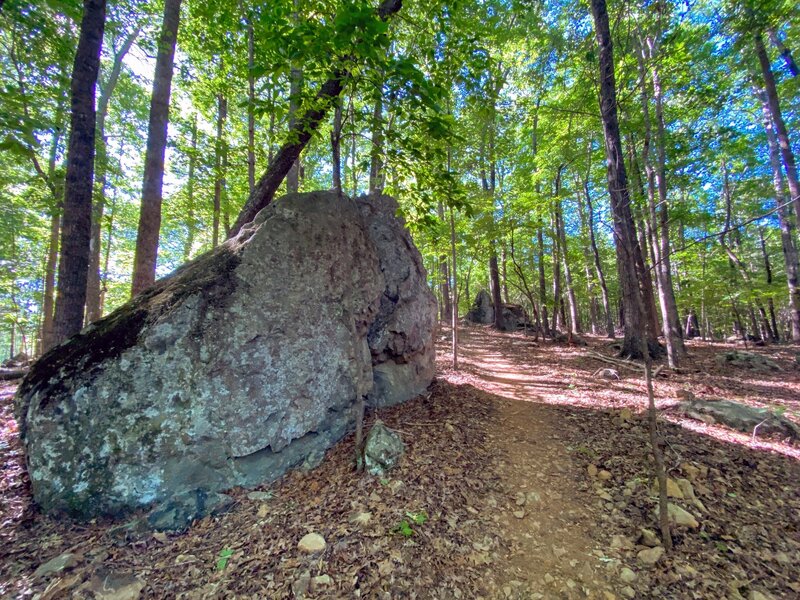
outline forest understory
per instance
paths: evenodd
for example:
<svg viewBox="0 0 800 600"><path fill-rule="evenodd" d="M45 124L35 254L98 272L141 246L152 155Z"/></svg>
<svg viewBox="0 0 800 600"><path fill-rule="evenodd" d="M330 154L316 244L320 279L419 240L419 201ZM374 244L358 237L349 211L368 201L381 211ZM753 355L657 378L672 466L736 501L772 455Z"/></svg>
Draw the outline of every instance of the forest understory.
<svg viewBox="0 0 800 600"><path fill-rule="evenodd" d="M588 348L532 339L529 335L498 333L487 326L461 328L461 369L449 369L448 330L439 332L438 377L427 394L398 407L368 414L369 424L379 417L403 436L407 454L385 480L354 472L352 435L330 450L319 468L295 472L259 490L234 490L235 505L229 513L199 520L184 534L151 533L134 540L114 534L110 519L81 524L38 514L32 504L12 410L13 384L2 383L0 457L4 466L0 492L0 595L17 598L357 598L792 598L800 594L800 491L800 447L690 420L676 412L678 390L689 390L700 399L723 398L760 406L786 407L789 417L800 409L800 373L792 346L770 346L753 350L774 360L784 370L757 374L719 366L714 357L732 345L689 341L690 358L679 374L663 370L654 385L669 477L689 479L704 510L679 500L697 518L698 528L675 528L673 551L647 566L650 547L640 543L641 528L657 531L646 421L644 379L631 371L612 381L596 379L594 372L606 365L588 353L615 354L607 339L587 337ZM307 533L318 533L327 541L323 551L306 555L297 545Z"/></svg>

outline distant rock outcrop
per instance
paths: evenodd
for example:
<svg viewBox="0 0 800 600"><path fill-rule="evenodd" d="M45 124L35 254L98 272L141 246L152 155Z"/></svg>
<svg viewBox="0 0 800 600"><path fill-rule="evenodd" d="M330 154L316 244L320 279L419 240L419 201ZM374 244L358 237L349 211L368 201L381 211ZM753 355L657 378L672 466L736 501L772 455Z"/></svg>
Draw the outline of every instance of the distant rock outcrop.
<svg viewBox="0 0 800 600"><path fill-rule="evenodd" d="M34 498L45 511L64 511L80 517L117 513L201 491L209 494L238 485L251 486L273 479L339 440L353 424L353 405L362 395L378 406L407 400L425 389L433 377L435 301L426 284L421 257L395 214L396 204L389 198L351 200L330 192L288 195L267 207L237 237L188 264L118 310L56 348L34 364L17 393L17 408Z"/></svg>
<svg viewBox="0 0 800 600"><path fill-rule="evenodd" d="M491 296L486 290L481 290L476 297L470 310L466 316L466 320L480 324L494 324L494 307ZM525 310L520 304L502 304L504 327L504 331L514 331L520 328L531 326L530 320Z"/></svg>

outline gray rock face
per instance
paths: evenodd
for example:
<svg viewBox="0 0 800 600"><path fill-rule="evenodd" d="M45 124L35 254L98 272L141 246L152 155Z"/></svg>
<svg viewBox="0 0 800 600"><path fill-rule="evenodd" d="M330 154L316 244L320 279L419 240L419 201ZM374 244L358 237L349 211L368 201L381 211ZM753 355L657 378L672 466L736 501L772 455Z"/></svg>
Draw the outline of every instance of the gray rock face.
<svg viewBox="0 0 800 600"><path fill-rule="evenodd" d="M64 511L80 517L118 513L199 490L210 493L236 486L252 486L277 477L340 439L352 425L352 403L373 391L373 369L392 362L389 372L414 374L384 383L375 402L407 400L428 385L433 375L432 325L437 311L425 283L424 272L407 232L380 207L321 192L286 196L267 207L237 237L183 267L111 315L51 351L34 365L18 391L17 407L34 497L45 511ZM385 237L377 244L376 231Z"/></svg>
<svg viewBox="0 0 800 600"><path fill-rule="evenodd" d="M486 290L481 290L476 297L471 308L466 317L468 321L481 324L494 324L494 307L491 296ZM504 326L504 331L515 331L520 328L531 326L530 320L524 308L520 305L503 303L502 306Z"/></svg>
<svg viewBox="0 0 800 600"><path fill-rule="evenodd" d="M382 477L398 463L404 452L404 443L398 434L385 426L382 421L377 420L372 427L366 439L364 449L364 457L366 470L372 475Z"/></svg>
<svg viewBox="0 0 800 600"><path fill-rule="evenodd" d="M492 324L494 321L494 310L492 300L490 294L485 290L481 290L476 297L470 310L467 315L467 320L481 324Z"/></svg>
<svg viewBox="0 0 800 600"><path fill-rule="evenodd" d="M702 421L704 415L712 418L710 422L718 422L737 430L747 433L752 433L758 427L755 433L768 436L775 435L787 438L800 439L800 427L782 415L764 408L755 408L741 403L725 400L719 400L707 401L695 399L687 402L683 402L678 405L681 411L691 417Z"/></svg>
<svg viewBox="0 0 800 600"><path fill-rule="evenodd" d="M367 399L369 405L379 407L395 405L423 392L432 381L435 371L435 356L434 333L436 323L437 307L435 297L427 285L426 274L420 254L403 224L395 215L398 209L397 201L387 196L358 198L357 203L367 225L367 232L378 251L380 266L386 285L381 297L377 316L369 328L368 339L373 365L374 387Z"/></svg>

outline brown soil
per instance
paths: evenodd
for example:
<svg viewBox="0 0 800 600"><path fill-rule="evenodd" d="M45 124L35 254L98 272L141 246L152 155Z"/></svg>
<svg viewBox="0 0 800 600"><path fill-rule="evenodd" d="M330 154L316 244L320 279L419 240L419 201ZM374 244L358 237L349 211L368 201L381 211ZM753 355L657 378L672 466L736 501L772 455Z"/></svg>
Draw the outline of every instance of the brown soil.
<svg viewBox="0 0 800 600"><path fill-rule="evenodd" d="M5 467L0 487L0 595L26 598L93 597L98 572L137 576L144 584L142 598L291 598L304 594L313 598L740 598L758 592L782 599L800 595L800 496L800 451L778 440L763 440L682 418L671 410L676 389L687 388L700 397L721 397L800 411L800 372L794 367L794 348L759 348L784 367L782 372L765 374L723 372L712 357L730 346L692 343L692 360L682 374L663 374L656 386L668 467L673 478L692 473L694 488L707 512L685 505L701 521L699 530L676 529L674 553L647 569L637 560L639 528L654 526L646 427L640 413L644 403L643 380L631 371L619 381L596 380L591 373L606 364L588 356L586 348L542 342L520 334L500 334L481 326L462 330L461 370L450 371L446 330L441 333L440 374L428 395L376 415L401 433L408 451L388 481L357 474L352 469L352 437L330 450L323 465L308 473L296 472L261 490L272 493L269 499L250 499L247 490L235 490L236 507L224 516L201 519L182 535L153 535L126 541L109 537L110 520L83 524L38 515L31 505L10 402L11 386L2 387L0 399L0 459ZM40 578L32 576L37 566L67 551L75 554L75 566ZM308 557L297 549L298 540L309 531L323 535L328 544L323 552ZM587 337L592 351L613 355L605 340ZM309 576L330 575L331 585L307 585ZM634 582L621 581L620 572L627 565L637 574ZM223 569L218 567L220 553L232 553ZM353 517L369 513L367 522L354 522ZM632 419L619 418L626 407Z"/></svg>

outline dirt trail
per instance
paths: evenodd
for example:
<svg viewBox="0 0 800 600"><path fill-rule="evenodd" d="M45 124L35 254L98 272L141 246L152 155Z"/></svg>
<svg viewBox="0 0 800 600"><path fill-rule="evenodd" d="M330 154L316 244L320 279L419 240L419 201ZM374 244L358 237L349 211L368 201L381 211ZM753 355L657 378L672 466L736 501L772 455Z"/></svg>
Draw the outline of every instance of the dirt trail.
<svg viewBox="0 0 800 600"><path fill-rule="evenodd" d="M606 581L606 569L599 559L603 554L591 533L597 520L585 490L586 471L573 461L564 429L570 427L569 418L546 404L546 399L567 389L570 383L553 379L547 372L532 367L521 347L531 348L531 342L522 338L497 337L485 329L464 329L461 340L462 368L473 375L472 385L493 394L497 412L487 433L489 447L499 461L499 472L506 495L514 500L501 514L502 535L511 546L503 561L499 587L504 597L512 598L613 598L612 585Z"/></svg>

